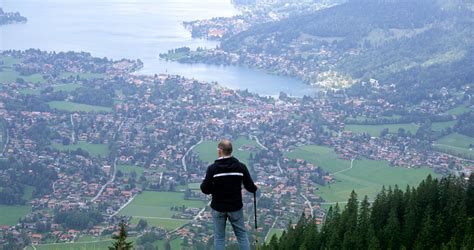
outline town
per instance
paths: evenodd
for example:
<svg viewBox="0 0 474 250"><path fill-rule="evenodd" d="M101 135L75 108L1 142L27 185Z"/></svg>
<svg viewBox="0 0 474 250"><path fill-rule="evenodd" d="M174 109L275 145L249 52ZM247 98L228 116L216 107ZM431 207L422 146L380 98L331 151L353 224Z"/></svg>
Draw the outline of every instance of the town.
<svg viewBox="0 0 474 250"><path fill-rule="evenodd" d="M116 231L119 222L124 220L130 224L130 235L139 246L159 241L163 244L205 246L210 243L210 211L206 205L210 199L198 190L206 169L215 157L216 141L226 137L236 142L236 154L248 167L259 187L258 200L260 212L258 234L266 240L279 233L303 214L322 224L327 206L344 203L351 190L344 190L341 184L358 178L362 181L354 186L372 190L367 195L374 195L383 185L373 179L389 174L394 182L414 185L427 175L470 174L473 168L472 142L464 148L447 143L451 137L471 138L461 128L472 111L472 98L464 98L473 91L467 86L463 95L446 88L443 96L403 110L384 99L372 100L350 96L343 90L328 90L312 97L295 98L282 93L277 99L169 74L142 75L132 74L143 65L140 60L95 58L88 53L52 53L32 49L24 51L1 51L0 138L0 183L1 211L15 211L16 216L9 221L0 223L1 244L45 246L108 237ZM383 92L387 97L394 90L388 86L381 86L374 80L365 85L370 91ZM250 196L244 195L249 223L252 218ZM378 172L379 176L356 176L368 171Z"/></svg>

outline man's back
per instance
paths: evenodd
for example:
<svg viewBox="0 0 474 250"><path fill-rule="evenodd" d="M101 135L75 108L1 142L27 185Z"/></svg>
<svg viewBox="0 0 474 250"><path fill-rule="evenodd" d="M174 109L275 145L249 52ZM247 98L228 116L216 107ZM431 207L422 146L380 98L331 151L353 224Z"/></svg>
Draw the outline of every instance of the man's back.
<svg viewBox="0 0 474 250"><path fill-rule="evenodd" d="M235 158L231 156L232 157L225 157L217 159L214 163L208 167L205 179L201 185L202 192L206 194L212 194L212 200L211 207L220 212L230 212L237 211L243 207L241 189L243 183L246 190L253 193L256 192L257 188L253 182L246 166Z"/></svg>

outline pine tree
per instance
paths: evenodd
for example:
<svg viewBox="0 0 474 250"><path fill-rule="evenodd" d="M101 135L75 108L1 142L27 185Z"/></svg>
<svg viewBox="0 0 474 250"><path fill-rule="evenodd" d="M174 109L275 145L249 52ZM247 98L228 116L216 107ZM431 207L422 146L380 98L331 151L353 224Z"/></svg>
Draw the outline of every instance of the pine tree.
<svg viewBox="0 0 474 250"><path fill-rule="evenodd" d="M370 204L367 196L365 196L363 201L362 201L357 223L357 230L356 245L355 245L357 249L367 249L368 245L368 237L370 225Z"/></svg>
<svg viewBox="0 0 474 250"><path fill-rule="evenodd" d="M400 247L400 224L396 213L396 209L397 208L393 207L390 212L386 227L385 226L384 232L385 236L383 238L387 240L385 249L399 249Z"/></svg>
<svg viewBox="0 0 474 250"><path fill-rule="evenodd" d="M115 240L112 247L109 247L109 250L129 250L133 249L132 242L128 242L126 241L127 237L127 233L126 224L122 221L119 225L119 231L118 235L115 235L111 237Z"/></svg>

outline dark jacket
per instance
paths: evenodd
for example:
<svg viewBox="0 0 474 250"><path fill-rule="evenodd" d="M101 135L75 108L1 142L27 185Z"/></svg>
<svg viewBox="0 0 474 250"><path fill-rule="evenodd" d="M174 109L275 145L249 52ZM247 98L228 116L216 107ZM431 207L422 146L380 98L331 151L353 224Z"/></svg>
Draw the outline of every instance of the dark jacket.
<svg viewBox="0 0 474 250"><path fill-rule="evenodd" d="M246 166L233 157L228 157L230 158L217 159L213 164L208 167L205 178L200 186L201 190L204 194L212 194L211 208L220 212L233 212L243 208L241 188L243 183L246 190L252 193L255 193L257 189L252 179Z"/></svg>

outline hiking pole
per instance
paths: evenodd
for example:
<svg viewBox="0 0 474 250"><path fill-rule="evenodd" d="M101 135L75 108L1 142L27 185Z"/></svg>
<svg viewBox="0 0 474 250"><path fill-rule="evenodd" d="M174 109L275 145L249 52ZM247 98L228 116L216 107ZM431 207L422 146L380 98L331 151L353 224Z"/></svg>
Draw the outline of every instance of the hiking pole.
<svg viewBox="0 0 474 250"><path fill-rule="evenodd" d="M257 227L258 229L257 222L257 213L256 196L256 192L252 193L254 194L254 211L255 227L255 240L256 248L257 250L259 249L258 242L258 234Z"/></svg>

